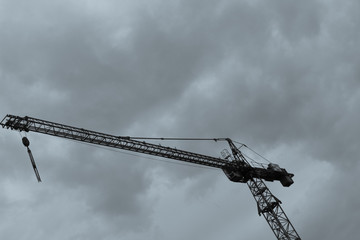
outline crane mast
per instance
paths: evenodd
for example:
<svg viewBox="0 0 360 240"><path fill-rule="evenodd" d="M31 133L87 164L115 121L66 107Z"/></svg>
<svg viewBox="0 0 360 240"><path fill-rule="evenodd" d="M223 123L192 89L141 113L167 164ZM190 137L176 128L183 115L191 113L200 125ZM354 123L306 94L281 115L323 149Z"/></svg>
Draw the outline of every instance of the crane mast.
<svg viewBox="0 0 360 240"><path fill-rule="evenodd" d="M280 205L281 201L274 196L266 186L263 180L270 181L280 181L282 185L286 187L290 186L293 182L292 178L294 175L279 167L275 164L269 164L268 169L254 167L249 164L241 152L229 138L223 139L227 141L233 154L230 159L223 159L173 148L136 140L126 136L117 136L56 123L27 116L23 117L12 115L6 115L0 124L4 128L13 130L29 132L30 131L83 142L147 154L211 167L222 169L226 175L231 181L238 182L247 183L248 186L257 204L258 211L259 215L263 215L277 238L283 240L300 240L299 236ZM34 161L29 154L37 177L41 180ZM29 144L25 145L23 138L23 143L27 148Z"/></svg>
<svg viewBox="0 0 360 240"><path fill-rule="evenodd" d="M285 240L301 240L298 234L280 205L281 201L273 195L265 184L262 179L256 178L251 178L246 182L257 204L259 217L262 214L268 223L273 232L278 239ZM235 160L236 161L244 165L249 165L246 159L238 148L234 144L231 139L227 139L227 140L232 151L232 155Z"/></svg>

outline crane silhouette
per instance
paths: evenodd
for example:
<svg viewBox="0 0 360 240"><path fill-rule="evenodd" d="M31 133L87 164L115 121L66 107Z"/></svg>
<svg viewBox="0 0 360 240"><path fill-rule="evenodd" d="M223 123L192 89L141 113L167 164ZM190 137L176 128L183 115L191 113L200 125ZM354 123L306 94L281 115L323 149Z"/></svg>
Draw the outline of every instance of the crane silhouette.
<svg viewBox="0 0 360 240"><path fill-rule="evenodd" d="M121 149L186 162L215 168L222 169L227 177L234 182L239 182L247 184L256 202L259 215L263 215L278 240L301 240L298 234L282 208L280 200L274 196L265 184L263 180L270 181L279 181L284 187L288 187L293 184L292 177L295 175L287 172L285 168L280 168L277 164L269 163L267 168L261 167L255 167L250 164L240 150L231 139L227 138L197 139L181 139L184 140L204 140L227 141L231 150L231 154L227 151L222 152L222 158L214 157L154 144L139 140L153 139L166 140L174 140L179 138L144 138L124 136L117 136L99 132L84 129L48 121L26 116L22 117L13 115L6 115L0 124L4 128L18 131L35 132L92 144ZM30 141L24 136L22 140L27 149L37 180L41 181L35 162L29 147Z"/></svg>

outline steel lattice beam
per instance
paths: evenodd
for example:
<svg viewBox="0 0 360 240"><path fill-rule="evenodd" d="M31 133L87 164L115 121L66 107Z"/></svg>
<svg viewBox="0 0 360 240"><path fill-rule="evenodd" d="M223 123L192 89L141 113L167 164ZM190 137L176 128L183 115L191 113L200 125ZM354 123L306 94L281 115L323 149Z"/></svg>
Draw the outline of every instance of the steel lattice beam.
<svg viewBox="0 0 360 240"><path fill-rule="evenodd" d="M31 131L78 141L94 144L137 152L177 160L218 168L222 168L229 162L222 159L172 148L164 146L133 140L128 137L115 136L103 133L83 129L52 122L30 117L22 117L10 115L7 115L0 124L6 128L22 131Z"/></svg>
<svg viewBox="0 0 360 240"><path fill-rule="evenodd" d="M292 178L293 174L285 172L285 170L281 172L268 169L258 168L247 165L243 165L223 159L182 150L135 140L128 137L120 136L116 136L61 124L35 118L29 117L21 117L13 115L8 115L1 121L0 125L4 128L9 128L13 130L24 131L31 131L45 134L69 139L94 144L136 152L192 163L216 168L225 169L228 171L246 173L246 180L253 178L259 178L271 181L277 180L283 182L283 178L286 177ZM285 186L289 186L293 183L291 181Z"/></svg>
<svg viewBox="0 0 360 240"><path fill-rule="evenodd" d="M281 201L273 195L262 180L257 178L251 178L246 182L257 204L258 212L260 216L262 214L268 223L278 240L301 240L301 239L294 228L284 211L280 205ZM234 145L230 139L227 139L233 154L234 160L240 164L245 165L249 165L246 159L238 148Z"/></svg>
<svg viewBox="0 0 360 240"><path fill-rule="evenodd" d="M280 205L281 201L272 194L265 184L261 179L252 179L247 182L248 186L257 203L259 215L262 214L267 221L270 227L274 233L278 240L300 240L300 238L284 211Z"/></svg>
<svg viewBox="0 0 360 240"><path fill-rule="evenodd" d="M246 182L257 204L259 213L264 216L275 235L280 240L300 240L299 236L280 205L281 201L274 196L267 187L262 180L263 179L270 181L278 180L285 186L290 186L293 182L292 180L293 174L287 173L285 169L272 169L256 168L251 166L238 148L233 143L230 139L226 139L228 142L232 151L233 160L222 159L163 146L134 140L129 137L117 136L107 134L83 129L43 120L30 117L22 117L11 115L7 115L0 123L3 128L20 131L31 131L78 141L137 152L202 165L222 169L231 181Z"/></svg>

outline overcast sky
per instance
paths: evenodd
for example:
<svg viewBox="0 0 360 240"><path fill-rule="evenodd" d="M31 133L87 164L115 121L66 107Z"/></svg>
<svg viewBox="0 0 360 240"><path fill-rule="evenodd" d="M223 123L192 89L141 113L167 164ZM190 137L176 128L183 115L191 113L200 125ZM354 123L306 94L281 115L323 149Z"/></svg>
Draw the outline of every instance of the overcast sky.
<svg viewBox="0 0 360 240"><path fill-rule="evenodd" d="M90 1L0 0L0 119L7 114L25 115L117 135L160 137L228 137L244 143L295 175L293 185L286 189L277 182L266 184L282 202L283 207L302 239L358 239L360 234L359 154L360 84L360 1L311 0L169 1L152 0L140 1ZM162 159L119 152L34 133L27 134L43 183L37 182L19 132L0 129L0 239L42 239L171 240L196 239L219 240L240 240L276 239L263 217L258 217L256 204L246 184L229 182L220 170L184 165ZM219 142L163 142L160 144L218 157L227 144Z"/></svg>

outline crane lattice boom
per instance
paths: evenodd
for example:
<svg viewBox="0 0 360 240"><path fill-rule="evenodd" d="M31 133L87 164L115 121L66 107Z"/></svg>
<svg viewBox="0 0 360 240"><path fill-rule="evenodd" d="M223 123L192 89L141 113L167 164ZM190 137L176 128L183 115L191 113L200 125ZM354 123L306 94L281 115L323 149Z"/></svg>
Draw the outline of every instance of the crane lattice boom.
<svg viewBox="0 0 360 240"><path fill-rule="evenodd" d="M258 168L240 164L237 162L232 162L228 160L182 150L131 139L131 137L121 136L116 136L66 125L29 117L22 117L11 115L7 115L0 123L2 127L20 131L31 131L64 138L115 148L127 150L167 158L222 169L227 173L238 175L242 174L242 180L238 180L241 182L245 182L252 177L264 179L268 181L278 180L285 186L290 186L293 182L291 179L294 174L289 173L284 169L277 171L270 169ZM236 178L232 178L231 181L237 181Z"/></svg>
<svg viewBox="0 0 360 240"><path fill-rule="evenodd" d="M52 122L30 117L21 117L13 115L6 115L4 119L0 122L1 127L8 129L27 132L31 131L78 141L115 148L177 160L222 169L226 175L231 181L238 182L247 183L254 198L257 203L258 213L263 215L277 238L284 240L300 240L299 236L280 205L281 201L272 194L263 181L280 181L282 185L286 187L290 186L293 182L292 178L294 175L279 167L275 164L269 164L267 169L254 167L249 164L239 149L234 144L231 139L222 139L228 141L232 153L232 157L223 159L164 146L158 145L136 140L125 136L116 136ZM29 147L29 142L25 136L22 141L27 148L34 170L39 182L41 180Z"/></svg>

